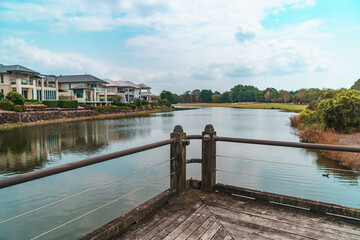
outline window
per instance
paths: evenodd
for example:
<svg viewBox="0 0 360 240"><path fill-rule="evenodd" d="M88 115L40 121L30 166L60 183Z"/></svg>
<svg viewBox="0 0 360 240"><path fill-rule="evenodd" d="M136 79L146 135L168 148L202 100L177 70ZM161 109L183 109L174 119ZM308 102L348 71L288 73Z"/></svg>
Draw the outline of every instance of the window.
<svg viewBox="0 0 360 240"><path fill-rule="evenodd" d="M74 94L76 98L83 98L83 90L74 90Z"/></svg>
<svg viewBox="0 0 360 240"><path fill-rule="evenodd" d="M2 75L1 73L1 83L4 83L3 73Z"/></svg>
<svg viewBox="0 0 360 240"><path fill-rule="evenodd" d="M20 73L21 72L16 72L16 78L21 78Z"/></svg>
<svg viewBox="0 0 360 240"><path fill-rule="evenodd" d="M69 83L69 89L71 89L71 83Z"/></svg>

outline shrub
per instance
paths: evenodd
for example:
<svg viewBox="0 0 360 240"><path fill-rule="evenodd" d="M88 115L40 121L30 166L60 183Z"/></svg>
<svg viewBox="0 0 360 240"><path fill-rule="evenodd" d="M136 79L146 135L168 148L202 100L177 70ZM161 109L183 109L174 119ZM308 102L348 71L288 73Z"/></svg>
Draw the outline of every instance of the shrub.
<svg viewBox="0 0 360 240"><path fill-rule="evenodd" d="M23 106L19 105L15 105L13 110L17 112L22 112L23 110Z"/></svg>
<svg viewBox="0 0 360 240"><path fill-rule="evenodd" d="M41 104L41 102L36 99L25 99L25 103L24 101L25 105L26 103L35 104Z"/></svg>
<svg viewBox="0 0 360 240"><path fill-rule="evenodd" d="M349 132L352 128L359 129L360 125L360 92L356 90L342 90L335 94L333 98L323 99L319 104L318 110L320 118L322 124L325 129L335 129L336 131Z"/></svg>
<svg viewBox="0 0 360 240"><path fill-rule="evenodd" d="M50 100L46 100L41 102L49 108L54 108L59 107L59 101Z"/></svg>
<svg viewBox="0 0 360 240"><path fill-rule="evenodd" d="M4 101L0 101L0 109L7 110L5 111L10 111L14 109L14 103L8 100L2 100Z"/></svg>
<svg viewBox="0 0 360 240"><path fill-rule="evenodd" d="M305 109L300 113L299 117L305 125L308 125L317 123L319 119L316 111L313 111L309 109Z"/></svg>
<svg viewBox="0 0 360 240"><path fill-rule="evenodd" d="M0 101L4 100L4 93L2 92L0 92Z"/></svg>
<svg viewBox="0 0 360 240"><path fill-rule="evenodd" d="M16 92L12 91L11 91L6 95L6 99L12 102L16 105L20 105L23 106L25 101L25 97L24 97L20 94Z"/></svg>
<svg viewBox="0 0 360 240"><path fill-rule="evenodd" d="M91 107L91 109L96 111L100 113L109 112L107 113L114 112L121 112L125 110L126 111L130 110L132 109L128 106L95 106Z"/></svg>
<svg viewBox="0 0 360 240"><path fill-rule="evenodd" d="M58 101L59 103L59 107L62 108L78 108L78 101L76 100L60 100Z"/></svg>

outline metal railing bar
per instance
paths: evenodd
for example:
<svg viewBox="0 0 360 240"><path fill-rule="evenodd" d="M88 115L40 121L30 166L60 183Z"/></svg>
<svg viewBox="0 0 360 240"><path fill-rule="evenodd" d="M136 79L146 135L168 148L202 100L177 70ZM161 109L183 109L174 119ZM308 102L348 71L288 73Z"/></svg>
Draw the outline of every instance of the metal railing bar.
<svg viewBox="0 0 360 240"><path fill-rule="evenodd" d="M187 134L186 139L202 139L202 135L188 135Z"/></svg>
<svg viewBox="0 0 360 240"><path fill-rule="evenodd" d="M0 224L2 224L13 220L18 218L29 214L51 206L62 202L83 194L100 188L113 183L115 182L137 174L165 163L171 161L171 159L168 159L168 160L160 162L151 166L142 169L124 176L118 178L104 183L88 189L78 193L72 195L61 199L56 201L42 206L13 217L0 221Z"/></svg>
<svg viewBox="0 0 360 240"><path fill-rule="evenodd" d="M161 141L136 147L111 153L93 157L86 159L73 162L52 167L31 172L3 179L0 180L0 189L11 186L30 181L49 176L68 171L80 168L94 164L110 160L116 158L148 150L156 148L176 142L176 138L172 138L165 140Z"/></svg>
<svg viewBox="0 0 360 240"><path fill-rule="evenodd" d="M238 143L257 144L264 145L279 146L286 147L305 148L310 149L329 150L338 151L351 152L355 152L360 153L360 148L358 147L354 147L335 145L321 144L305 143L295 142L277 141L269 140L251 139L241 138L223 137L215 136L215 141L231 142Z"/></svg>
<svg viewBox="0 0 360 240"><path fill-rule="evenodd" d="M148 187L166 178L170 177L173 173L172 173L168 175L150 183L145 185L130 192L105 204L98 207L79 216L62 224L43 233L33 238L30 239L32 240L37 239L64 226L92 213L107 206L120 200L132 194Z"/></svg>
<svg viewBox="0 0 360 240"><path fill-rule="evenodd" d="M293 180L284 178L271 177L263 176L255 174L246 173L240 172L235 172L224 170L216 169L216 171L221 172L230 173L234 174L251 176L255 177L259 177L269 179L285 181L290 182L305 184L313 186L318 186L323 187L340 189L347 190L351 191L360 192L360 190L354 189L345 188L341 187L326 185L316 184L308 182L302 181Z"/></svg>
<svg viewBox="0 0 360 240"><path fill-rule="evenodd" d="M314 168L313 166L298 164L282 162L277 161L263 160L249 158L245 158L235 157L223 155L216 155L216 156L225 158L229 158L243 160L259 162L271 163L287 165L294 166L306 167L310 168ZM359 173L360 173L360 171L354 170L341 169L333 168L322 168L322 169L338 171L346 172Z"/></svg>

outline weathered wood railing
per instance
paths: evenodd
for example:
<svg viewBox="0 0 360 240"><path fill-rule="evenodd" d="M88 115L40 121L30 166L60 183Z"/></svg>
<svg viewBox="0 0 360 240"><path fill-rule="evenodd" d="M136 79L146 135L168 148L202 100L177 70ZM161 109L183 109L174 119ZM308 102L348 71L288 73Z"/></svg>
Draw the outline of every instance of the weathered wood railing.
<svg viewBox="0 0 360 240"><path fill-rule="evenodd" d="M264 192L226 185L216 182L216 142L227 142L253 144L288 147L342 151L360 153L360 148L343 146L277 141L251 139L222 137L217 136L213 126L209 124L205 128L201 135L186 135L181 126L176 126L170 136L170 139L133 148L90 158L62 165L40 170L11 177L0 180L0 189L41 178L80 168L94 164L164 146L170 145L170 187L168 193L160 197L162 199L151 205L154 208L167 199L175 194L180 195L186 191L186 163L202 163L201 180L191 180L190 185L199 187L202 191L209 192L213 192L217 191L232 194L242 195L264 201L279 203L307 209L319 213L327 214L327 213L360 219L360 209L351 208L342 206L319 202L310 200L306 200L288 196ZM186 159L186 147L192 139L197 139L202 141L202 154L201 159ZM142 218L144 214L137 214L137 218L131 217L127 224L129 224ZM143 212L149 213L149 210ZM9 220L17 218L15 217Z"/></svg>

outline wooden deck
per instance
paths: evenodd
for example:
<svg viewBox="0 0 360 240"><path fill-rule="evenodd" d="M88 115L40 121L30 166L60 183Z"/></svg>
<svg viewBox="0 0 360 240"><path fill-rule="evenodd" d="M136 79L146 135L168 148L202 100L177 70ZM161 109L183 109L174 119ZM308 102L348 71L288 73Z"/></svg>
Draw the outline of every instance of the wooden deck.
<svg viewBox="0 0 360 240"><path fill-rule="evenodd" d="M250 200L218 193L208 194L194 190L190 190L186 195L180 198L174 198L156 211L150 216L127 228L123 234L113 239L214 239L344 239L348 240L353 239L360 239L360 224L358 221L348 220L327 215L321 215L298 209L262 202Z"/></svg>

